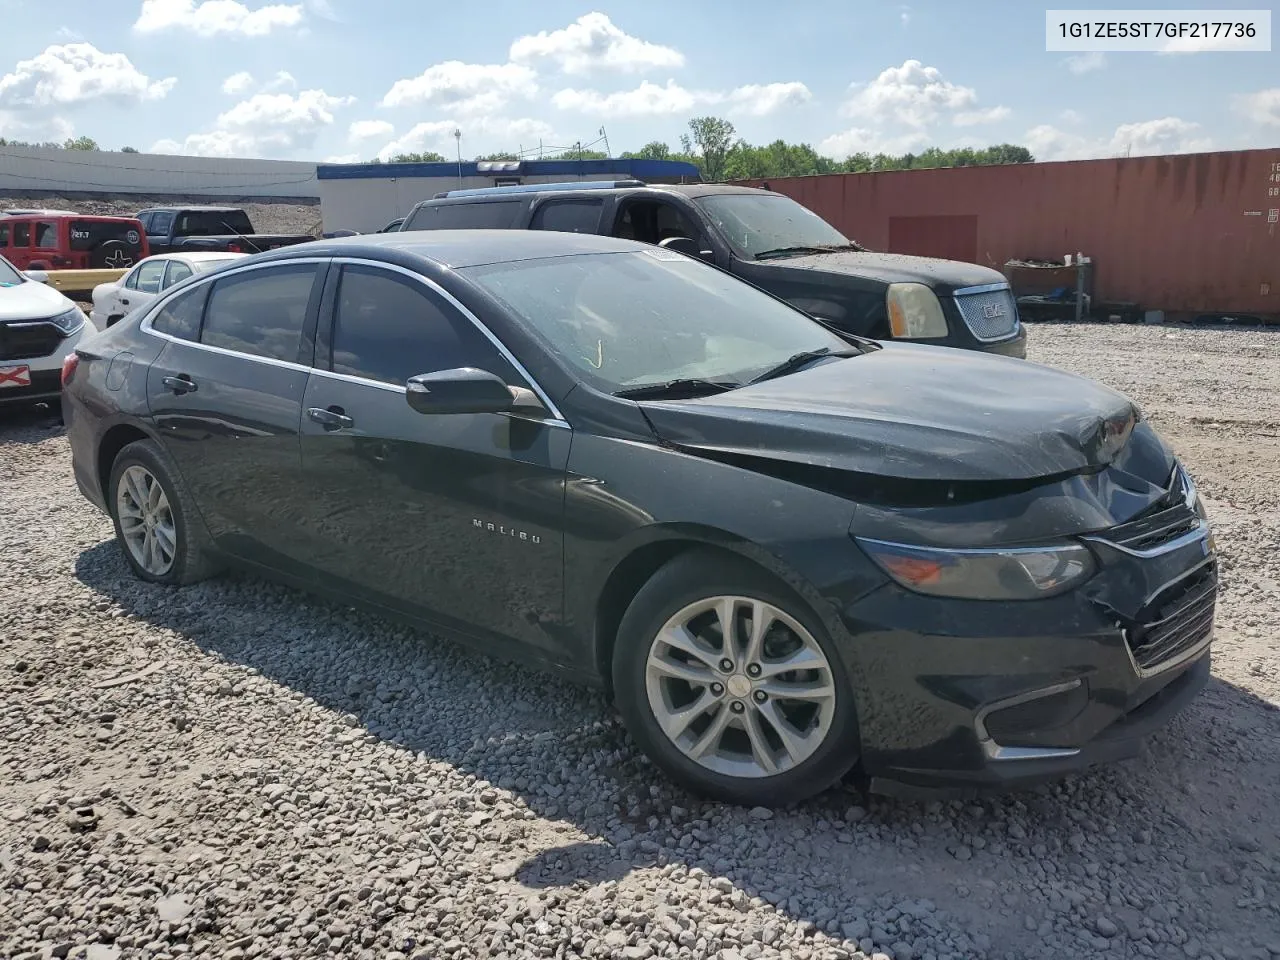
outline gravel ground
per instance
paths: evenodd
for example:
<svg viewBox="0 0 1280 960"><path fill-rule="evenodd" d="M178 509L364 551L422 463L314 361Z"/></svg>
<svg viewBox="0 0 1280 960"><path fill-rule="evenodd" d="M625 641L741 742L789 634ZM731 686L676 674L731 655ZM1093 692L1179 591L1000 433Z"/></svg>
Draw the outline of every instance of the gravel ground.
<svg viewBox="0 0 1280 960"><path fill-rule="evenodd" d="M152 206L168 206L183 202L200 205L213 204L236 206L244 208L256 230L261 233L294 234L310 233L321 217L319 203L281 202L243 202L235 199L215 198L191 198L186 201L176 201L171 198L137 197L103 197L91 199L68 199L55 195L34 198L30 197L17 198L0 196L0 209L13 208L35 209L40 208L71 210L85 214L105 216L133 216L139 211Z"/></svg>
<svg viewBox="0 0 1280 960"><path fill-rule="evenodd" d="M971 802L915 804L863 798L847 786L792 810L747 810L704 804L671 788L637 753L600 697L253 579L233 576L177 592L133 581L110 538L110 526L74 490L66 441L46 417L5 415L0 428L0 845L0 957L333 957L390 960L435 957L809 958L1082 957L1272 958L1280 949L1280 605L1280 332L1043 325L1032 329L1034 358L1103 379L1137 397L1199 478L1217 527L1225 575L1212 687L1138 759L1029 792Z"/></svg>

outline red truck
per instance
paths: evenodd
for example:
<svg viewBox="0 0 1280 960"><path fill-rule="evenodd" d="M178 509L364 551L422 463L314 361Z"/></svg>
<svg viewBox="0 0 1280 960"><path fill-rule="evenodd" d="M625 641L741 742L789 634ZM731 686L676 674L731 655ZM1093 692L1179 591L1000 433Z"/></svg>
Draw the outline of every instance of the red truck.
<svg viewBox="0 0 1280 960"><path fill-rule="evenodd" d="M151 254L141 222L137 218L97 216L45 211L36 214L0 215L0 253L20 270L115 269L128 267Z"/></svg>

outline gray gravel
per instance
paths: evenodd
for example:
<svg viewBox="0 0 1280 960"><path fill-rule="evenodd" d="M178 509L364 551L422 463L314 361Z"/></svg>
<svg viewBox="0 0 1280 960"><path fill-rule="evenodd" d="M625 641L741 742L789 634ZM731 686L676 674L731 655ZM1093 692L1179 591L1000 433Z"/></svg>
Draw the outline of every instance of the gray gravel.
<svg viewBox="0 0 1280 960"><path fill-rule="evenodd" d="M102 519L80 498L70 477L67 442L46 417L0 413L0 957L10 958L330 957L405 960L430 957L813 958L1073 957L1280 958L1280 586L1280 334L1267 332L1095 326L1033 328L1033 357L1095 376L1133 393L1195 471L1216 521L1226 578L1211 689L1137 760L1033 791L969 803L909 804L862 797L845 787L795 809L737 809L705 804L672 788L638 755L599 696L250 578L236 576L173 592L131 579Z"/></svg>

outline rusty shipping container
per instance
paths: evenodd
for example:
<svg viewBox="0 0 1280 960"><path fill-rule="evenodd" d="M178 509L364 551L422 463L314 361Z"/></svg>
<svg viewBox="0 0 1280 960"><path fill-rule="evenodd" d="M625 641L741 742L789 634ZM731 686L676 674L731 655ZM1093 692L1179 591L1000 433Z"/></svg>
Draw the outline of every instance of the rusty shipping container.
<svg viewBox="0 0 1280 960"><path fill-rule="evenodd" d="M972 261L1001 269L1008 260L1022 258L1056 259L1079 252L1094 259L1093 289L1096 300L1129 302L1172 314L1245 314L1280 319L1280 149L769 179L770 189L793 197L871 249Z"/></svg>

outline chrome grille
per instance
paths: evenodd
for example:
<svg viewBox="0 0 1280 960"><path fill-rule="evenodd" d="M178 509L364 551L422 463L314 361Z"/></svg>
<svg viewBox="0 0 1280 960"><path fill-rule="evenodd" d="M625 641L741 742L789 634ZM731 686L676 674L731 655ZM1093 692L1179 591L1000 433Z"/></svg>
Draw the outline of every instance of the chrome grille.
<svg viewBox="0 0 1280 960"><path fill-rule="evenodd" d="M1201 518L1193 507L1194 493L1188 477L1179 467L1175 467L1167 493L1144 512L1131 520L1100 533L1097 538L1130 551L1142 552L1156 549L1198 529L1201 524Z"/></svg>
<svg viewBox="0 0 1280 960"><path fill-rule="evenodd" d="M974 336L983 341L993 341L1011 336L1016 332L1018 320L1016 303L1010 289L1006 285L992 289L982 289L967 293L962 290L957 292L954 299L962 317Z"/></svg>
<svg viewBox="0 0 1280 960"><path fill-rule="evenodd" d="M1137 624L1124 634L1134 660L1141 670L1150 670L1196 647L1209 637L1213 627L1218 581L1216 561L1210 561L1156 595L1139 616Z"/></svg>

